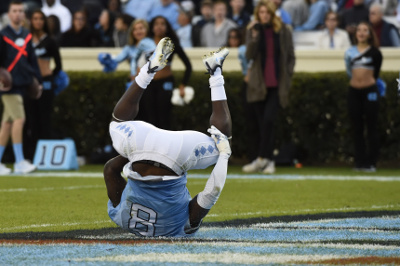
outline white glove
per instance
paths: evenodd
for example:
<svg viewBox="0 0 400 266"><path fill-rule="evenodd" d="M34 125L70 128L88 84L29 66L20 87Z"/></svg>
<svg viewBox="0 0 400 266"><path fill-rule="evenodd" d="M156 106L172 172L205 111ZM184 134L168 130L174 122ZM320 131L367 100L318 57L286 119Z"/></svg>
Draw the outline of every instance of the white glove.
<svg viewBox="0 0 400 266"><path fill-rule="evenodd" d="M179 88L175 88L173 91L171 99L171 103L174 105L179 106L183 106L190 103L194 97L195 92L194 91L193 87L186 86L184 89L184 94L185 92L183 99L180 95L180 93Z"/></svg>
<svg viewBox="0 0 400 266"><path fill-rule="evenodd" d="M225 154L229 156L232 154L229 142L228 137L225 135L219 130L214 126L213 125L207 130L211 135L211 136L215 142L220 154Z"/></svg>

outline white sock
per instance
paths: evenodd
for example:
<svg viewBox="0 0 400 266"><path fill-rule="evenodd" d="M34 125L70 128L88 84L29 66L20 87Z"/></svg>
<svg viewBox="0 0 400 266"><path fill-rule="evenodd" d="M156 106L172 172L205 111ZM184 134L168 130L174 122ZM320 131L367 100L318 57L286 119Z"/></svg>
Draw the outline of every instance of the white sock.
<svg viewBox="0 0 400 266"><path fill-rule="evenodd" d="M147 73L148 69L149 62L147 62L140 70L139 74L136 76L135 80L136 82L141 88L146 89L152 80L155 74L156 73Z"/></svg>
<svg viewBox="0 0 400 266"><path fill-rule="evenodd" d="M221 68L217 68L214 73L209 79L210 86L211 90L211 99L212 101L216 101L227 100L227 99L224 87L224 79L222 75Z"/></svg>

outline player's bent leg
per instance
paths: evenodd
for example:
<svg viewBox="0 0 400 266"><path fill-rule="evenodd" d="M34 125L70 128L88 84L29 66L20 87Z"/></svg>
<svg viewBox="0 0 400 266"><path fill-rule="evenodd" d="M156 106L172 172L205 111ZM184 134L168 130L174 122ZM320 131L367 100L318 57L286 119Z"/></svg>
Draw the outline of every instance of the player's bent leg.
<svg viewBox="0 0 400 266"><path fill-rule="evenodd" d="M139 102L143 94L144 89L138 86L134 81L127 91L123 95L117 103L113 111L112 117L114 121L120 122L125 121L133 120L137 115L139 111Z"/></svg>
<svg viewBox="0 0 400 266"><path fill-rule="evenodd" d="M210 125L214 125L217 128L223 133L227 136L232 136L232 123L229 108L226 100L224 101L213 101L212 103L212 107L213 111L210 117Z"/></svg>
<svg viewBox="0 0 400 266"><path fill-rule="evenodd" d="M107 189L108 196L112 203L115 208L120 202L122 193L127 183L125 179L121 175L122 170L125 164L129 162L129 160L119 155L119 156L115 157L111 159L105 164L103 172L105 182Z"/></svg>
<svg viewBox="0 0 400 266"><path fill-rule="evenodd" d="M118 102L115 107L113 113L113 119L118 122L132 120L137 116L139 109L139 102L142 96L144 91L152 80L155 74L166 66L168 61L168 58L172 53L174 49L174 45L170 38L167 37L160 40L155 50L149 60L141 69L135 80Z"/></svg>
<svg viewBox="0 0 400 266"><path fill-rule="evenodd" d="M209 80L210 84L212 105L213 110L210 119L210 124L215 127L208 130L211 134L216 144L219 151L219 157L210 177L207 182L204 190L191 200L189 204L189 226L185 227L185 232L189 234L196 232L201 224L202 220L208 213L211 208L217 201L221 193L225 183L227 172L228 160L231 154L231 150L227 136L231 137L231 129L232 125L231 118L224 86L224 80L222 74L222 66L225 59L229 52L227 48L220 48L219 50L203 57L203 62L211 76Z"/></svg>
<svg viewBox="0 0 400 266"><path fill-rule="evenodd" d="M227 174L227 170L229 155L225 153L220 153L217 163L214 168L209 178L203 191L202 191L191 200L189 204L189 216L190 228L185 230L187 233L191 231L196 231L201 224L202 220L208 213L210 209L214 206L218 199L223 189L225 182ZM225 142L228 142L227 138Z"/></svg>
<svg viewBox="0 0 400 266"><path fill-rule="evenodd" d="M212 126L208 131L213 139L219 151L219 156L214 168L209 178L203 191L200 192L189 204L189 216L190 228L185 228L187 232L195 232L200 225L202 220L207 214L210 209L214 206L218 199L223 189L227 175L228 161L231 154L231 150L229 142L228 137L219 130L214 126Z"/></svg>
<svg viewBox="0 0 400 266"><path fill-rule="evenodd" d="M213 110L210 119L210 124L215 126L223 133L229 137L231 134L231 127L232 125L231 118L224 86L224 79L222 75L222 68L224 60L228 55L230 51L226 48L221 48L216 51L204 56L203 57L203 62L208 72L211 75L209 81L211 90L212 110Z"/></svg>

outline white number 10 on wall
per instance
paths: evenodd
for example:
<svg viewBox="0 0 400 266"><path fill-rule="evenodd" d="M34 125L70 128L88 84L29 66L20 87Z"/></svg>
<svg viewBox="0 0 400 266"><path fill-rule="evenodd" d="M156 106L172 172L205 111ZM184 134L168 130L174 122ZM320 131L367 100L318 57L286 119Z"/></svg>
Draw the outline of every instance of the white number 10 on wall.
<svg viewBox="0 0 400 266"><path fill-rule="evenodd" d="M77 155L74 141L70 139L64 140L39 140L36 149L34 159L34 163L39 170L63 170L78 169Z"/></svg>

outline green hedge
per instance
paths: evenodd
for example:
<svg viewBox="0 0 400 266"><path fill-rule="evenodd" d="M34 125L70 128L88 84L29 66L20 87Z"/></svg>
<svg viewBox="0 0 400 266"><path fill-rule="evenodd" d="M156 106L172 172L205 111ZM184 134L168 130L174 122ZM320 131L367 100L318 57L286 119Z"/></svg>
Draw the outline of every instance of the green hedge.
<svg viewBox="0 0 400 266"><path fill-rule="evenodd" d="M276 146L279 147L286 143L294 143L297 148L299 158L304 162L316 164L327 163L351 163L352 157L352 145L349 120L347 115L346 98L348 79L345 73L296 73L293 78L292 86L290 95L291 103L289 107L281 112L277 124L277 135ZM128 73L120 72L109 74L98 72L69 72L71 83L69 87L57 97L55 103L54 128L58 129L66 137L70 137L75 140L79 154L89 156L98 148L110 144L108 125L113 107L124 92ZM382 144L381 155L381 161L385 163L398 161L400 157L400 113L396 79L398 73L390 72L381 75L388 85L387 96L382 100L380 122ZM195 90L195 97L190 105L182 107L174 107L172 116L173 130L192 129L206 132L211 111L210 96L210 91L208 87L208 76L201 72L194 72L190 80L190 84ZM242 81L242 75L238 72L225 73L225 85L228 97L233 123L233 153L235 159L245 161L247 136L243 102ZM176 80L181 80L183 73L179 71L176 75Z"/></svg>

